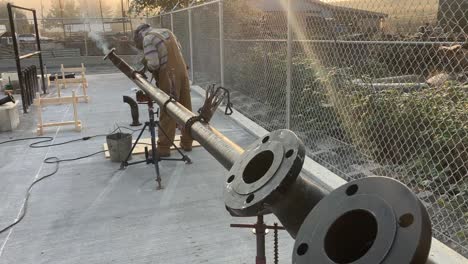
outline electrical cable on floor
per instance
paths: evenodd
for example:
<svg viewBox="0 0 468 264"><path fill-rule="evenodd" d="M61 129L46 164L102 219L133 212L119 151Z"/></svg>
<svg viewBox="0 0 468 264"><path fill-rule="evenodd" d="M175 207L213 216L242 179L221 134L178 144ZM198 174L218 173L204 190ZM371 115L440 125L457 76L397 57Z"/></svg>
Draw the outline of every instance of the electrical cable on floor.
<svg viewBox="0 0 468 264"><path fill-rule="evenodd" d="M37 179L29 185L23 201L22 208L19 217L12 223L5 227L0 230L0 234L1 234L13 227L22 221L26 214L28 203L33 187L38 183L54 175L58 172L60 166L59 164L63 162L68 162L75 161L88 158L96 155L105 152L104 150L90 154L74 158L64 159L60 159L57 157L49 157L42 161L46 164L56 164L54 171ZM44 148L48 147L61 146L67 144L81 141L85 141L93 138L105 136L112 134L118 130L120 130L123 128L132 131L132 134L139 131L126 127L120 126L108 134L102 134L91 136L81 138L63 142L45 145L41 144L54 141L54 137L33 137L14 139L1 142L0 141L0 145L8 143L31 140L35 140L40 139L40 141L34 142L29 145L30 148Z"/></svg>

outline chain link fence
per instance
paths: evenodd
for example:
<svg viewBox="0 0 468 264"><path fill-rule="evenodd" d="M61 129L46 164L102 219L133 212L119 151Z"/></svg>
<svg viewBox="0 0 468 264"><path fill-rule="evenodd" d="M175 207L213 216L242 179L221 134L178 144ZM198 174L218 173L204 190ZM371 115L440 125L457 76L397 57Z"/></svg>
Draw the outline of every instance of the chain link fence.
<svg viewBox="0 0 468 264"><path fill-rule="evenodd" d="M132 35L135 27L147 20L140 18L131 18L125 17L123 18L68 18L38 19L38 23L41 41L41 47L44 52L44 56L52 58L57 57L103 56L106 50L111 47L116 48L119 54L128 55L138 54L134 47ZM17 35L22 53L26 53L31 51L35 51L33 20L24 18L16 18L15 22L17 29ZM0 60L5 59L10 59L13 57L11 33L8 19L0 19L0 31L2 30L0 38Z"/></svg>
<svg viewBox="0 0 468 264"><path fill-rule="evenodd" d="M215 82L230 89L235 108L268 130L288 128L296 132L305 143L310 157L346 180L372 176L388 176L404 182L414 191L427 207L431 216L435 237L462 254L468 257L468 34L468 2L463 0L325 0L321 1L243 0L210 2L157 17L150 21L162 21L162 26L173 30L178 37L191 70L194 83L204 86Z"/></svg>

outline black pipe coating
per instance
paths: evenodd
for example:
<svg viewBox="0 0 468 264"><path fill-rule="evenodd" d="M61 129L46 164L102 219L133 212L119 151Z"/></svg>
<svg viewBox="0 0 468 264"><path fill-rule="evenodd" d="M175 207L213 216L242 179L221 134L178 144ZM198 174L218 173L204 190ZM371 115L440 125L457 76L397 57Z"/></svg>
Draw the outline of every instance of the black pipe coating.
<svg viewBox="0 0 468 264"><path fill-rule="evenodd" d="M141 124L139 121L139 110L137 102L132 98L128 96L123 96L123 102L128 104L129 105L131 109L131 113L133 121L131 125L130 123L130 126L140 126Z"/></svg>
<svg viewBox="0 0 468 264"><path fill-rule="evenodd" d="M15 100L13 96L9 94L5 97L0 99L0 105L7 104L5 103L11 102L15 103Z"/></svg>

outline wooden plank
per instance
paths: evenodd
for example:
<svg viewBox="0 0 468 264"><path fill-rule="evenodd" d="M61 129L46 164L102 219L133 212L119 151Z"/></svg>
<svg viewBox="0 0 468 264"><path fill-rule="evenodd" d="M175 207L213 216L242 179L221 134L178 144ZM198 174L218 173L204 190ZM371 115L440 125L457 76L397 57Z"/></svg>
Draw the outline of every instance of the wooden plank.
<svg viewBox="0 0 468 264"><path fill-rule="evenodd" d="M135 148L132 153L132 155L140 155L145 153L145 147L148 147L148 150L151 151L151 139L149 138L143 138L145 139L140 139L139 143ZM108 150L108 146L107 144L103 144L106 158L110 158L110 154ZM174 141L177 147L178 145L179 147L180 140L180 136L178 135ZM195 141L194 141L192 145L193 148L201 146L199 142ZM171 150L175 150L175 147L171 146ZM134 144L135 140L133 140Z"/></svg>
<svg viewBox="0 0 468 264"><path fill-rule="evenodd" d="M139 143L146 144L151 144L151 138L141 138L139 142ZM174 142L180 142L180 135L176 135L174 139ZM104 143L103 146L104 146L104 150L108 151L108 147L107 143ZM136 140L137 139L132 140L132 144L133 144L137 141ZM156 143L158 140L158 138L156 138Z"/></svg>
<svg viewBox="0 0 468 264"><path fill-rule="evenodd" d="M63 122L57 122L45 123L41 126L43 127L47 127L62 126L71 125L75 125L75 121L67 121ZM78 120L80 123L82 122Z"/></svg>
<svg viewBox="0 0 468 264"><path fill-rule="evenodd" d="M85 78L74 78L72 79L65 79L65 81L61 80L60 81L61 83L68 84L80 84L84 82L87 82Z"/></svg>
<svg viewBox="0 0 468 264"><path fill-rule="evenodd" d="M35 99L35 104L38 104L40 99L40 105L49 105L64 104L69 104L73 103L74 98L69 96L67 97L48 98Z"/></svg>
<svg viewBox="0 0 468 264"><path fill-rule="evenodd" d="M64 68L63 71L67 73L73 73L80 72L80 73L85 71L86 69L87 68L83 68L79 67L81 68Z"/></svg>

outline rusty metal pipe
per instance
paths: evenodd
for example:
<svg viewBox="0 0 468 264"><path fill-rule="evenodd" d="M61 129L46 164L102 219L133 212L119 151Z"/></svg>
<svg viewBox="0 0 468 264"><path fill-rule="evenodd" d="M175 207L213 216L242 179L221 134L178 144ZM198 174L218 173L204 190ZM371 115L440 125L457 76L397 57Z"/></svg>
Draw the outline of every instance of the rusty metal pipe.
<svg viewBox="0 0 468 264"><path fill-rule="evenodd" d="M115 54L115 50L113 48L104 58L109 60L141 89L162 108L163 108L166 103L165 110L177 123L185 125L192 118L197 116L194 113L187 109L182 105L174 101L163 91L151 83L123 60ZM191 127L191 135L193 139L197 141L219 162L227 169L229 170L232 166L240 157L245 150L230 140L217 130L208 124L199 122L195 122Z"/></svg>

